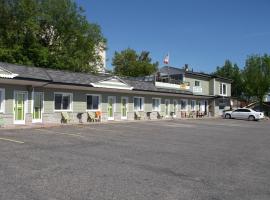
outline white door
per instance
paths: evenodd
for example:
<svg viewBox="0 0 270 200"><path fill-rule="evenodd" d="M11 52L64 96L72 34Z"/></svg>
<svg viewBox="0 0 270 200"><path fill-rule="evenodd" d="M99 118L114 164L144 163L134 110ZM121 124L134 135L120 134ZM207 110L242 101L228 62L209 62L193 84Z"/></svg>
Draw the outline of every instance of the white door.
<svg viewBox="0 0 270 200"><path fill-rule="evenodd" d="M26 114L27 106L28 93L23 91L15 91L14 94L14 124L25 124L25 118Z"/></svg>
<svg viewBox="0 0 270 200"><path fill-rule="evenodd" d="M33 97L32 113L32 122L35 123L41 123L42 121L43 108L44 94L41 92L33 92L32 99Z"/></svg>
<svg viewBox="0 0 270 200"><path fill-rule="evenodd" d="M127 119L128 104L128 97L122 97L121 100L121 119Z"/></svg>
<svg viewBox="0 0 270 200"><path fill-rule="evenodd" d="M170 107L169 109L170 100L169 99L165 99L165 116L167 117L171 114L169 113L170 111L169 112Z"/></svg>
<svg viewBox="0 0 270 200"><path fill-rule="evenodd" d="M173 117L177 117L176 116L178 109L178 101L177 100L173 100Z"/></svg>
<svg viewBox="0 0 270 200"><path fill-rule="evenodd" d="M109 96L108 99L108 107L107 105L108 109L108 120L114 120L115 105L115 98L116 100L115 96Z"/></svg>

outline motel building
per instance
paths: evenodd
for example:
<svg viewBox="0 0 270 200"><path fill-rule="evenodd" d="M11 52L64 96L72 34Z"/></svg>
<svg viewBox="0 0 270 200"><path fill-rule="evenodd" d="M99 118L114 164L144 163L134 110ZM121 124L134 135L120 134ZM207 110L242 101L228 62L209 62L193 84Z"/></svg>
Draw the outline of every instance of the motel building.
<svg viewBox="0 0 270 200"><path fill-rule="evenodd" d="M94 121L148 120L153 120L190 118L213 117L221 115L222 111L230 107L231 85L231 80L224 78L203 73L199 73L191 71L186 67L182 69L166 66L160 69L159 72L151 76L136 78L130 78L107 75L96 75L25 66L18 65L0 62L0 121L3 126L14 125L28 125L36 123L48 124L55 123L90 123Z"/></svg>

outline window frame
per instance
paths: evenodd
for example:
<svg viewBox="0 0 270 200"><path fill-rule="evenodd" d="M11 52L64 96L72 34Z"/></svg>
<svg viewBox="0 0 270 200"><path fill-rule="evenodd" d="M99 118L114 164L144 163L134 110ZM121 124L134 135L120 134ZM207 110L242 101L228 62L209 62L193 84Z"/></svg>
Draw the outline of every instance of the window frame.
<svg viewBox="0 0 270 200"><path fill-rule="evenodd" d="M186 99L181 99L180 102L180 111L188 111L188 100ZM182 109L182 102L185 102L185 109Z"/></svg>
<svg viewBox="0 0 270 200"><path fill-rule="evenodd" d="M196 106L197 106L196 102L198 101L195 100L191 100L190 108L192 109L189 110L194 111L196 111ZM193 101L194 103L194 108L192 108L192 103Z"/></svg>
<svg viewBox="0 0 270 200"><path fill-rule="evenodd" d="M227 88L228 88L226 83L220 83L219 88L219 92L221 96L227 96ZM224 91L224 85L225 87L225 94Z"/></svg>
<svg viewBox="0 0 270 200"><path fill-rule="evenodd" d="M144 111L144 97L138 96L134 96L133 99L133 110L137 112L142 111ZM142 99L141 103L142 102L141 108L142 106L142 108L138 110L136 109L135 108L135 98Z"/></svg>
<svg viewBox="0 0 270 200"><path fill-rule="evenodd" d="M175 107L176 105L175 110L175 116L176 114L179 110L179 101L177 99L173 99L172 104L172 108L174 112L174 104L176 101L176 104Z"/></svg>
<svg viewBox="0 0 270 200"><path fill-rule="evenodd" d="M153 99L152 97L152 111L160 112L161 110L161 98L158 98L154 97ZM153 105L154 101L153 100L158 100L159 104L158 103L158 108L157 109L153 109L155 108Z"/></svg>
<svg viewBox="0 0 270 200"><path fill-rule="evenodd" d="M194 85L196 87L201 87L201 81L197 80L195 80ZM198 85L196 85L196 82L200 84Z"/></svg>
<svg viewBox="0 0 270 200"><path fill-rule="evenodd" d="M73 110L73 93L61 92L54 92L54 112L72 112ZM63 96L65 96L69 95L70 97L70 102L69 107L71 108L67 109L62 109L62 105L63 101L61 102L61 109L55 109L55 97L57 94L61 94L62 96L62 100L63 100Z"/></svg>
<svg viewBox="0 0 270 200"><path fill-rule="evenodd" d="M102 95L100 94L87 94L85 95L86 97L86 102L85 100L86 104L86 111L100 111L101 109L101 101ZM98 96L99 99L98 104L98 109L88 109L87 106L87 97L89 96Z"/></svg>
<svg viewBox="0 0 270 200"><path fill-rule="evenodd" d="M0 100L0 113L5 113L5 88L0 88L1 93Z"/></svg>

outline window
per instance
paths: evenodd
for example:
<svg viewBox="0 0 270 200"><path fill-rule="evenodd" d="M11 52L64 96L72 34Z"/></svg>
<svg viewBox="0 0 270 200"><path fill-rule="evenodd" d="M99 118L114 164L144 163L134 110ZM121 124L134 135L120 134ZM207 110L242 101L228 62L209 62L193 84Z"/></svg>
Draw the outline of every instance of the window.
<svg viewBox="0 0 270 200"><path fill-rule="evenodd" d="M195 86L200 87L200 81L195 81Z"/></svg>
<svg viewBox="0 0 270 200"><path fill-rule="evenodd" d="M134 110L137 111L143 111L144 102L144 98L142 97L134 97Z"/></svg>
<svg viewBox="0 0 270 200"><path fill-rule="evenodd" d="M224 83L220 83L220 95L226 95L227 93L227 85Z"/></svg>
<svg viewBox="0 0 270 200"><path fill-rule="evenodd" d="M196 103L196 101L195 100L191 100L191 110L194 111L195 111Z"/></svg>
<svg viewBox="0 0 270 200"><path fill-rule="evenodd" d="M185 100L181 100L181 110L183 111L187 110L187 101Z"/></svg>
<svg viewBox="0 0 270 200"><path fill-rule="evenodd" d="M98 95L88 95L86 96L87 110L99 110L99 108L100 96Z"/></svg>
<svg viewBox="0 0 270 200"><path fill-rule="evenodd" d="M55 103L54 108L56 111L71 111L72 94L70 93L55 93L54 95L54 99Z"/></svg>
<svg viewBox="0 0 270 200"><path fill-rule="evenodd" d="M4 108L5 94L5 90L1 88L0 89L0 113L3 113L4 112Z"/></svg>
<svg viewBox="0 0 270 200"><path fill-rule="evenodd" d="M152 110L155 111L160 111L160 100L161 102L160 98L153 98L152 101Z"/></svg>

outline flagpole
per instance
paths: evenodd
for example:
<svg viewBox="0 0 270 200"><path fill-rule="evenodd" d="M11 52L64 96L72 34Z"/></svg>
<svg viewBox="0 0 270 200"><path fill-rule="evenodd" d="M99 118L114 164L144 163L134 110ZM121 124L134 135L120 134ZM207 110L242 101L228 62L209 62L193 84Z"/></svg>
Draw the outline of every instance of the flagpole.
<svg viewBox="0 0 270 200"><path fill-rule="evenodd" d="M167 65L168 69L167 67L168 71L167 69L168 78L168 84L170 80L169 79L171 78L169 78L169 66L168 67ZM168 65L169 65L169 53L169 51L167 55L168 57Z"/></svg>

